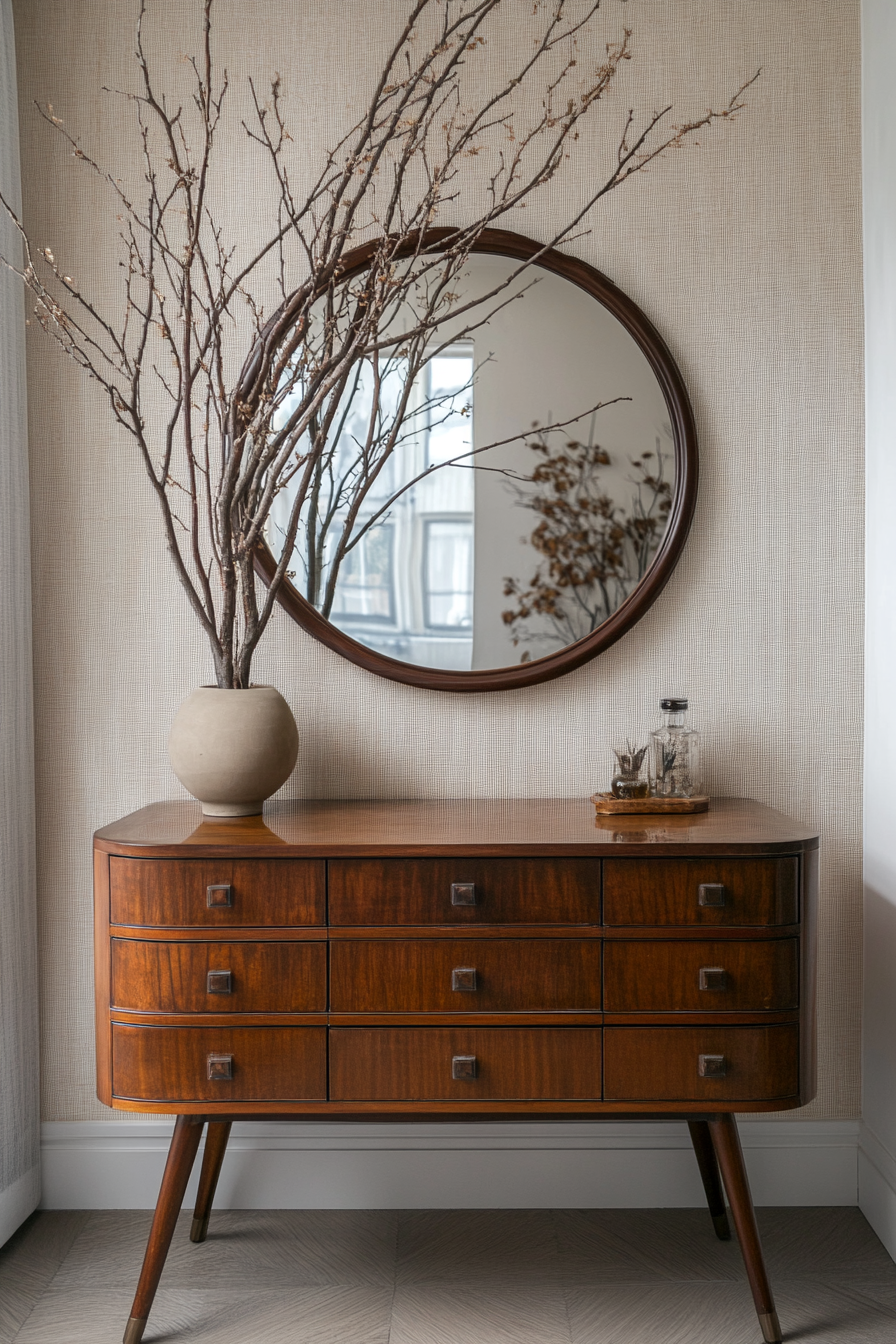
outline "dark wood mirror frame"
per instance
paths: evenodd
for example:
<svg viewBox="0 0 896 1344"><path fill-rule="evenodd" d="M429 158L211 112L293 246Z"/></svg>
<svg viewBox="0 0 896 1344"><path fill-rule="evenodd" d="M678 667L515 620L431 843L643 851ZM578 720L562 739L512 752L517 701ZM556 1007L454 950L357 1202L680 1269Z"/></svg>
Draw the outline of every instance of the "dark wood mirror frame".
<svg viewBox="0 0 896 1344"><path fill-rule="evenodd" d="M575 669L610 647L644 615L667 584L687 538L695 508L698 474L697 436L692 409L680 371L659 332L633 301L601 273L584 262L505 230L484 230L474 251L526 261L537 256L537 265L574 283L607 308L637 342L660 384L670 416L674 449L675 482L667 531L649 569L627 600L589 635L543 658L507 667L467 671L432 668L406 663L369 649L329 622L286 580L277 599L294 620L317 639L357 665L386 678L425 689L472 692L515 689L553 679ZM368 263L375 244L368 244L346 255L344 278L360 272ZM277 565L267 546L257 552L256 571L268 583ZM433 229L424 236L424 247L438 247L451 241L453 229Z"/></svg>

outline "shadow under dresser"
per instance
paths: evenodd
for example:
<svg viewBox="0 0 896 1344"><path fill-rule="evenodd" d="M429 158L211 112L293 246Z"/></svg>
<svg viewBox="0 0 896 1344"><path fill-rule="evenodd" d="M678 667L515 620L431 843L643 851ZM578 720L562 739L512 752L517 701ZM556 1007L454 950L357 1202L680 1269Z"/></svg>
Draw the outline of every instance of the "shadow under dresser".
<svg viewBox="0 0 896 1344"><path fill-rule="evenodd" d="M747 800L716 800L707 814L597 818L581 800L478 800L302 802L271 805L262 818L204 819L196 803L157 803L97 832L95 839L95 945L98 1096L117 1110L177 1114L176 1125L134 1305L125 1333L126 1344L141 1341L205 1123L208 1130L191 1237L203 1241L232 1120L311 1119L670 1119L687 1120L717 1236L729 1237L727 1198L766 1342L782 1339L755 1222L734 1115L802 1106L814 1096L814 937L818 842L811 832L777 812Z"/></svg>

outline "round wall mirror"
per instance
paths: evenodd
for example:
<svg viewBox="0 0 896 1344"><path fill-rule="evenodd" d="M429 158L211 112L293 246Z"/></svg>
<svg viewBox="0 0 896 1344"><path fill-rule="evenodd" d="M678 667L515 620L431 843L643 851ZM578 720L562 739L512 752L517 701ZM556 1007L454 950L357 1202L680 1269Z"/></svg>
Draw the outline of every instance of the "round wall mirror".
<svg viewBox="0 0 896 1344"><path fill-rule="evenodd" d="M314 472L297 470L275 501L258 569L268 579L282 555L301 480L303 493L281 603L304 628L354 662L390 679L441 690L507 689L552 678L581 664L612 644L644 614L666 583L687 536L696 495L697 453L693 416L681 377L661 337L641 311L605 277L583 263L513 234L488 230L452 278L439 320L419 341L419 312L433 304L431 286L445 281L437 267L425 273L383 317L381 349L357 361L322 405ZM340 286L364 274L369 248L348 258ZM312 323L333 322L332 296L323 295ZM304 358L315 340L307 331L289 358ZM446 230L425 235L428 248L436 253ZM289 396L277 414L289 420Z"/></svg>

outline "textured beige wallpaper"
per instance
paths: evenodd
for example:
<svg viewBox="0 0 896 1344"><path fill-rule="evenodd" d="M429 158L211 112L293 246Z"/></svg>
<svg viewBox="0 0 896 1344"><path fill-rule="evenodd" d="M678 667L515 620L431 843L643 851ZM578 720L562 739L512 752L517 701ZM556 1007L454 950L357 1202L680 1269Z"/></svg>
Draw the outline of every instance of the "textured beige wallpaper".
<svg viewBox="0 0 896 1344"><path fill-rule="evenodd" d="M512 222L538 238L574 208L615 143L624 109L674 100L684 115L724 98L759 65L764 71L742 119L638 178L598 208L574 250L628 290L666 336L692 393L701 437L701 488L694 531L671 583L648 616L607 654L565 679L524 692L466 697L419 692L371 677L315 644L279 613L255 672L284 690L303 735L300 762L287 793L337 796L584 795L604 778L607 742L654 718L657 698L672 687L686 690L706 739L711 791L753 795L820 829L823 839L820 968L821 1089L809 1115L851 1117L859 1107L862 432L859 75L859 0L676 0L607 1L608 33L630 24L636 49L618 98L539 201ZM45 1118L76 1119L110 1115L93 1097L89 839L93 828L156 798L181 794L167 764L164 739L175 708L195 684L209 679L210 664L167 562L154 505L128 444L114 434L99 396L33 331L29 349ZM82 174L34 113L33 99L45 100L102 155L129 153L126 117L96 90L129 82L133 8L129 0L16 0L25 205L30 227L78 279L111 289L116 280L114 224L106 197ZM356 103L405 7L404 0L219 0L219 45L232 77L279 70L292 113L297 152L313 163ZM238 232L263 215L263 190L235 147L228 215ZM497 74L531 41L531 0L507 0L509 20L487 49ZM178 49L190 49L195 6L187 0L155 0Z"/></svg>

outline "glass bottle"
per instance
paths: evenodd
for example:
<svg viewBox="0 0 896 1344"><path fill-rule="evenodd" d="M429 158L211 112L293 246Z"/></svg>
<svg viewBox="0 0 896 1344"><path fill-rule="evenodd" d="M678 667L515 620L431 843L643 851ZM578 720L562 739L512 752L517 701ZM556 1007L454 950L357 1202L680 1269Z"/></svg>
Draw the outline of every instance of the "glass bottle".
<svg viewBox="0 0 896 1344"><path fill-rule="evenodd" d="M687 698L668 698L659 701L664 717L663 726L651 733L651 774L654 795L660 797L692 797L701 791L700 756L700 734L686 724L685 718L688 707Z"/></svg>
<svg viewBox="0 0 896 1344"><path fill-rule="evenodd" d="M647 746L638 748L633 746L629 741L623 746L613 748L617 764L611 784L611 791L614 797L622 799L637 799L649 797L650 787L644 768L648 750Z"/></svg>

